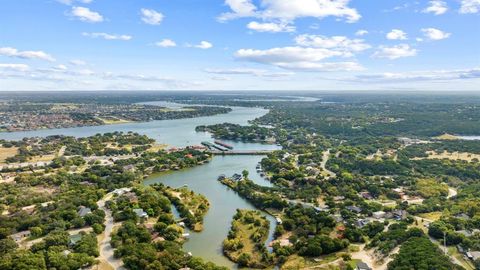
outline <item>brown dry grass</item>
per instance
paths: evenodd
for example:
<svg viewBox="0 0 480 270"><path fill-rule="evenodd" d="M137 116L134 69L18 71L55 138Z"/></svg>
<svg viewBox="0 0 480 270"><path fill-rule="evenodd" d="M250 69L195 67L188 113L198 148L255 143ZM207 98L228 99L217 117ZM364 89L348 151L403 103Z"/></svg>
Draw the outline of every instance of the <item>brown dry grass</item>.
<svg viewBox="0 0 480 270"><path fill-rule="evenodd" d="M13 147L9 148L0 147L0 163L4 163L7 158L15 156L18 152L18 148L17 147Z"/></svg>

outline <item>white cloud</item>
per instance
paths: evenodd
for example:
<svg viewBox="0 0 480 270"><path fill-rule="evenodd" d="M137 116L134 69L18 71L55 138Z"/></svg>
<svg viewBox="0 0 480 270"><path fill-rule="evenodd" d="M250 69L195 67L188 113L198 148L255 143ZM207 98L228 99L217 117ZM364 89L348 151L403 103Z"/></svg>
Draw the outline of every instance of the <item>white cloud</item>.
<svg viewBox="0 0 480 270"><path fill-rule="evenodd" d="M88 64L85 61L77 59L74 59L69 62L71 65L78 66L83 66Z"/></svg>
<svg viewBox="0 0 480 270"><path fill-rule="evenodd" d="M375 74L357 75L354 81L365 83L384 83L388 82L395 83L409 82L422 81L446 81L466 79L480 79L480 68L473 68L471 69L447 70L419 71L409 72L394 73L390 72Z"/></svg>
<svg viewBox="0 0 480 270"><path fill-rule="evenodd" d="M307 17L322 18L331 16L336 17L343 18L348 22L357 22L361 17L357 10L348 6L350 0L271 0L261 0L259 6L264 9L260 10L253 4L252 0L226 0L225 4L230 7L231 11L232 12L224 13L218 18L222 21L244 17L256 17L268 20L293 21L298 18Z"/></svg>
<svg viewBox="0 0 480 270"><path fill-rule="evenodd" d="M24 64L4 64L0 63L0 69L4 70L19 71L27 71L31 68L28 65Z"/></svg>
<svg viewBox="0 0 480 270"><path fill-rule="evenodd" d="M192 47L202 49L209 49L213 47L213 44L207 41L201 41L199 44L195 45L187 45L187 47Z"/></svg>
<svg viewBox="0 0 480 270"><path fill-rule="evenodd" d="M15 48L7 47L2 47L4 48L0 48L0 55L11 57L21 58L26 59L37 59L49 61L51 61L52 62L56 60L50 55L42 51L20 51Z"/></svg>
<svg viewBox="0 0 480 270"><path fill-rule="evenodd" d="M304 71L329 71L352 70L360 70L361 66L354 62L339 62L325 63L320 61L328 58L337 57L346 57L352 54L340 51L323 48L310 48L300 47L296 47L288 47L274 48L265 50L243 49L238 50L235 54L235 57L240 60L248 61L258 63L271 65L286 69Z"/></svg>
<svg viewBox="0 0 480 270"><path fill-rule="evenodd" d="M148 9L142 8L141 11L142 16L141 19L144 23L152 25L159 25L162 21L164 17L164 15L163 14L152 9Z"/></svg>
<svg viewBox="0 0 480 270"><path fill-rule="evenodd" d="M461 7L459 11L460 13L464 14L479 13L480 11L480 0L462 0L461 3Z"/></svg>
<svg viewBox="0 0 480 270"><path fill-rule="evenodd" d="M68 70L67 66L62 64L58 65L53 68L60 71L64 71Z"/></svg>
<svg viewBox="0 0 480 270"><path fill-rule="evenodd" d="M407 44L399 44L401 45L391 46L393 47L380 46L378 51L375 52L372 56L376 58L387 58L391 60L394 60L399 58L415 56L417 54L417 50L413 48L412 48Z"/></svg>
<svg viewBox="0 0 480 270"><path fill-rule="evenodd" d="M225 5L229 6L232 11L233 12L224 13L220 15L219 20L222 21L243 17L251 17L255 16L257 8L256 7L252 2L252 0L225 0Z"/></svg>
<svg viewBox="0 0 480 270"><path fill-rule="evenodd" d="M354 52L359 52L371 48L371 46L365 43L363 39L350 39L344 36L336 36L328 37L320 35L313 35L303 34L305 35L300 35L295 38L296 44L305 47L310 47L330 49L343 52L345 53L345 56L352 56Z"/></svg>
<svg viewBox="0 0 480 270"><path fill-rule="evenodd" d="M93 23L102 22L104 19L102 15L97 12L92 11L88 8L75 6L76 7L72 7L71 14L78 19L82 21L87 22Z"/></svg>
<svg viewBox="0 0 480 270"><path fill-rule="evenodd" d="M369 32L366 30L360 29L362 30L358 30L355 34L357 36L363 36L368 34Z"/></svg>
<svg viewBox="0 0 480 270"><path fill-rule="evenodd" d="M56 0L57 2L67 5L71 5L75 3L76 2L82 3L84 4L88 4L94 1L92 0Z"/></svg>
<svg viewBox="0 0 480 270"><path fill-rule="evenodd" d="M169 39L162 39L164 40L155 43L155 46L166 48L171 47L176 47L177 45L173 40Z"/></svg>
<svg viewBox="0 0 480 270"><path fill-rule="evenodd" d="M360 71L366 69L359 64L360 63L349 61L351 62L304 62L284 63L278 66L280 67L293 70L309 72L323 72L346 71Z"/></svg>
<svg viewBox="0 0 480 270"><path fill-rule="evenodd" d="M388 34L387 32L386 38L390 40L406 40L407 38L407 34L403 31L399 29L392 29Z"/></svg>
<svg viewBox="0 0 480 270"><path fill-rule="evenodd" d="M238 68L234 68L230 69L205 69L204 71L208 73L222 75L251 75L259 77L284 77L289 76L294 74L295 73L287 72L271 72L266 70L260 69Z"/></svg>
<svg viewBox="0 0 480 270"><path fill-rule="evenodd" d="M446 2L441 0L432 0L434 1L429 1L429 6L422 11L425 13L432 13L436 15L441 15L447 12L448 11L448 7Z"/></svg>
<svg viewBox="0 0 480 270"><path fill-rule="evenodd" d="M293 32L296 30L295 27L286 23L276 23L272 22L268 23L260 23L255 21L251 21L247 26L248 29L254 30L260 32L269 32L273 33L282 32Z"/></svg>
<svg viewBox="0 0 480 270"><path fill-rule="evenodd" d="M450 37L451 33L449 33L442 31L438 29L432 28L425 28L421 30L428 39L433 40L441 40Z"/></svg>
<svg viewBox="0 0 480 270"><path fill-rule="evenodd" d="M84 36L94 38L101 38L107 40L116 40L127 41L132 39L132 36L128 35L120 35L104 33L89 33L85 32L81 34Z"/></svg>

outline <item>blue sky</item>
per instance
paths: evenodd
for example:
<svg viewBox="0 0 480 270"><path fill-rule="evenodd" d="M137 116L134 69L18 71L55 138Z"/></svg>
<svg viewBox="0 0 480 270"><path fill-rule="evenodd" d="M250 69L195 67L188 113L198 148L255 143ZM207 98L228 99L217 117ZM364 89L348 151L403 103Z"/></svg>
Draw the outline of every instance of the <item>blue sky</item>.
<svg viewBox="0 0 480 270"><path fill-rule="evenodd" d="M480 0L435 0L431 1L367 0L113 0L3 0L0 12L0 90L207 90L440 90L449 91L480 90Z"/></svg>

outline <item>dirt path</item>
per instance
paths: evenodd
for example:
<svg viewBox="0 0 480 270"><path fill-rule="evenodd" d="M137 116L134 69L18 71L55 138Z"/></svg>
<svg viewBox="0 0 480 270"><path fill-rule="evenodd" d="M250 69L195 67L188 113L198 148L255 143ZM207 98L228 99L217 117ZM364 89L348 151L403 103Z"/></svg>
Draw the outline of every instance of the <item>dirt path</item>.
<svg viewBox="0 0 480 270"><path fill-rule="evenodd" d="M111 234L113 230L114 223L111 211L105 207L105 203L113 197L113 193L109 193L103 198L97 202L98 207L105 212L105 229L101 237L101 241L99 244L99 252L100 250L99 260L103 263L110 265L112 269L119 270L124 270L123 263L121 260L114 258L114 250L111 244Z"/></svg>
<svg viewBox="0 0 480 270"><path fill-rule="evenodd" d="M326 179L329 179L333 177L336 177L336 175L335 173L331 171L326 168L326 165L330 157L330 149L327 149L329 150L323 152L322 161L320 164L320 166L323 170L323 171L327 173L328 177L327 175Z"/></svg>

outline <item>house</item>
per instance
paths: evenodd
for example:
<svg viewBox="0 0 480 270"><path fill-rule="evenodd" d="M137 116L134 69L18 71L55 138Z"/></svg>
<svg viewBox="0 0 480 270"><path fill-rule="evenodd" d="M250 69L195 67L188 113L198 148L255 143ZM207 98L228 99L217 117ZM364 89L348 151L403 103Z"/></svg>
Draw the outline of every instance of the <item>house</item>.
<svg viewBox="0 0 480 270"><path fill-rule="evenodd" d="M124 172L135 172L135 168L136 169L134 165L130 164L123 167L123 169Z"/></svg>
<svg viewBox="0 0 480 270"><path fill-rule="evenodd" d="M362 212L362 209L360 207L354 206L347 206L346 209L350 211L358 213Z"/></svg>
<svg viewBox="0 0 480 270"><path fill-rule="evenodd" d="M136 217L143 218L148 218L148 215L143 209L139 208L135 208L137 209L133 209L133 212L138 216Z"/></svg>
<svg viewBox="0 0 480 270"><path fill-rule="evenodd" d="M280 225L282 224L282 221L280 217L276 217L276 223Z"/></svg>
<svg viewBox="0 0 480 270"><path fill-rule="evenodd" d="M360 227L358 228L362 228L369 223L371 222L367 219L360 219L356 221L355 222L355 226Z"/></svg>
<svg viewBox="0 0 480 270"><path fill-rule="evenodd" d="M391 213L393 214L393 218L396 220L403 220L407 218L407 211L403 210L395 210Z"/></svg>
<svg viewBox="0 0 480 270"><path fill-rule="evenodd" d="M469 231L465 230L459 230L455 232L463 235L466 237L471 237L472 235L473 234Z"/></svg>
<svg viewBox="0 0 480 270"><path fill-rule="evenodd" d="M371 192L366 191L364 192L360 192L361 197L362 197L367 200L372 200L373 198L373 196L369 193Z"/></svg>
<svg viewBox="0 0 480 270"><path fill-rule="evenodd" d="M25 230L27 231L22 231L15 234L12 234L11 237L14 241L18 243L19 242L26 238L30 237L31 233L29 230Z"/></svg>
<svg viewBox="0 0 480 270"><path fill-rule="evenodd" d="M464 213L458 213L460 214L456 214L455 217L456 218L464 220L469 220L470 218L471 217Z"/></svg>
<svg viewBox="0 0 480 270"><path fill-rule="evenodd" d="M378 219L380 219L385 218L386 214L386 212L382 211L378 211L373 213L372 214L373 218Z"/></svg>
<svg viewBox="0 0 480 270"><path fill-rule="evenodd" d="M121 195L127 192L131 191L131 188L118 188L120 189L116 189L112 192L115 194L120 196Z"/></svg>
<svg viewBox="0 0 480 270"><path fill-rule="evenodd" d="M81 217L83 217L87 215L88 214L92 213L91 209L87 207L83 206L80 206L78 211L78 215Z"/></svg>
<svg viewBox="0 0 480 270"><path fill-rule="evenodd" d="M372 270L372 268L371 268L365 263L361 261L356 263L358 264L357 265L356 270Z"/></svg>
<svg viewBox="0 0 480 270"><path fill-rule="evenodd" d="M479 260L480 258L480 251L470 251L466 253L467 256L470 260L475 261Z"/></svg>
<svg viewBox="0 0 480 270"><path fill-rule="evenodd" d="M240 181L243 180L243 176L239 174L235 173L232 177L232 180L236 181Z"/></svg>
<svg viewBox="0 0 480 270"><path fill-rule="evenodd" d="M82 239L82 235L80 234L77 234L69 236L69 244L70 246L74 246L77 243Z"/></svg>

